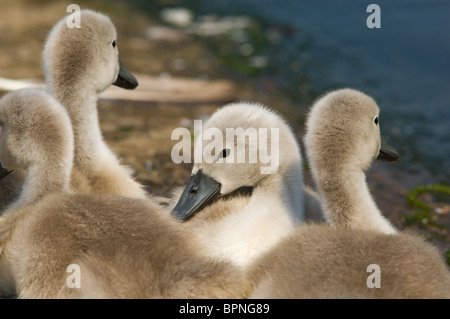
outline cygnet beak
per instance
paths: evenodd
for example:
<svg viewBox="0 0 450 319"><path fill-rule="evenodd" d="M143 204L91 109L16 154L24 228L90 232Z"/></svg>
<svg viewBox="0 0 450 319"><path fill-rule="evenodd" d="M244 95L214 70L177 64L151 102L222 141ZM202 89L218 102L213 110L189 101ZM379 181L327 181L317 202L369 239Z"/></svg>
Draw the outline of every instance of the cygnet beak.
<svg viewBox="0 0 450 319"><path fill-rule="evenodd" d="M1 161L0 163L0 180L2 179L11 173L13 171L9 171L3 167Z"/></svg>
<svg viewBox="0 0 450 319"><path fill-rule="evenodd" d="M192 175L188 183L172 213L175 217L181 221L185 221L191 217L205 206L211 202L220 195L220 189L221 185L215 180L201 171L200 169L196 174Z"/></svg>
<svg viewBox="0 0 450 319"><path fill-rule="evenodd" d="M377 159L380 160L390 162L394 162L398 160L399 159L399 155L397 151L385 141L385 140L382 135L381 138L381 145L379 153Z"/></svg>
<svg viewBox="0 0 450 319"><path fill-rule="evenodd" d="M138 86L138 82L134 76L129 72L121 62L119 58L119 65L120 67L117 79L116 80L116 81L112 84L125 89L134 89Z"/></svg>

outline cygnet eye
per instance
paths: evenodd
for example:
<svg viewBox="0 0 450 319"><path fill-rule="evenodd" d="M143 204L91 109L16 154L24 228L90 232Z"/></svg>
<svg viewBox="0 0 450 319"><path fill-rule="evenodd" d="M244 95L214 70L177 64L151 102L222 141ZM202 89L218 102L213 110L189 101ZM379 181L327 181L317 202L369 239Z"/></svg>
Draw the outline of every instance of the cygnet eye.
<svg viewBox="0 0 450 319"><path fill-rule="evenodd" d="M376 125L378 125L379 121L378 117L377 115L374 119L375 126Z"/></svg>
<svg viewBox="0 0 450 319"><path fill-rule="evenodd" d="M223 149L221 153L218 156L217 160L221 159L222 158L227 158L225 157L229 156L230 152L230 149L226 148L227 149Z"/></svg>
<svg viewBox="0 0 450 319"><path fill-rule="evenodd" d="M113 48L117 47L116 46L116 42L114 39L112 43Z"/></svg>

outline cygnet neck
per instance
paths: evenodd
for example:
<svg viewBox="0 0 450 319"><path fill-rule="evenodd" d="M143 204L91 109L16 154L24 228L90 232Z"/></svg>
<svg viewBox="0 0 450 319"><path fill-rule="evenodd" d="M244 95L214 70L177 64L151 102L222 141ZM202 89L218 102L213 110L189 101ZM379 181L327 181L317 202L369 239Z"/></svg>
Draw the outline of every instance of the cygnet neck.
<svg viewBox="0 0 450 319"><path fill-rule="evenodd" d="M230 260L235 264L245 268L253 261L275 245L283 238L289 235L303 219L303 195L302 188L292 182L303 180L291 172L280 172L268 176L255 186L248 204L241 210L225 217L207 231L204 240L208 240L208 244L212 249L212 253Z"/></svg>
<svg viewBox="0 0 450 319"><path fill-rule="evenodd" d="M395 229L382 215L372 197L366 181L366 176L362 170L336 166L337 167L325 167L321 169L322 173L319 180L316 180L319 187L322 200L325 206L325 214L328 221L331 225L362 229L371 229L390 234L398 232Z"/></svg>
<svg viewBox="0 0 450 319"><path fill-rule="evenodd" d="M78 83L74 83L68 87L64 85L53 85L50 80L49 85L50 91L60 103L64 105L70 117L72 123L74 138L74 166L84 171L95 170L96 166L101 165L101 155L102 151L105 147L99 125L97 105L98 95L92 88L82 85Z"/></svg>
<svg viewBox="0 0 450 319"><path fill-rule="evenodd" d="M252 200L249 205L253 204L258 205L265 202L270 198L270 200L278 202L278 205L284 206L284 211L289 212L289 217L294 224L300 224L304 219L303 200L303 175L302 168L300 163L293 163L287 167L281 168L274 174L268 174L255 188L252 195Z"/></svg>

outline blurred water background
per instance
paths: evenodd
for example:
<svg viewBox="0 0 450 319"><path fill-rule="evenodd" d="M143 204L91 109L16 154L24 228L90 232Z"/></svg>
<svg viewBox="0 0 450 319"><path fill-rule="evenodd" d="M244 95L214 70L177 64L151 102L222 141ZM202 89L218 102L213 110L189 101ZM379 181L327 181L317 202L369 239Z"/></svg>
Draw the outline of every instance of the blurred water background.
<svg viewBox="0 0 450 319"><path fill-rule="evenodd" d="M192 14L190 28L197 22L197 32L200 23L215 22L245 23L250 19L257 22L257 27L246 33L229 32L230 42L222 43L214 42L211 35L203 34L204 41L210 41L212 49L228 63L259 81L261 90L271 90L277 94L285 94L299 107L307 107L319 95L331 89L346 87L356 88L374 97L381 108L381 131L401 155L401 161L394 169L409 176L410 186L429 183L450 183L450 140L449 136L450 108L450 2L445 0L382 0L370 1L338 0L328 1L290 0L169 0L153 1L133 0L132 3L154 17L161 19L164 8L187 8ZM370 14L365 11L370 3L379 4L381 11L381 29L369 29L365 21Z"/></svg>

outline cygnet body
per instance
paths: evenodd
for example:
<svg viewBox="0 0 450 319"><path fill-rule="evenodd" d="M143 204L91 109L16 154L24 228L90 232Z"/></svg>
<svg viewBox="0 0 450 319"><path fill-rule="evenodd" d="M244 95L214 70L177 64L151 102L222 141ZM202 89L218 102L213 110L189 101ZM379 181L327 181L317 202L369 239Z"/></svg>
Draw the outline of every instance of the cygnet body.
<svg viewBox="0 0 450 319"><path fill-rule="evenodd" d="M216 257L223 258L243 267L274 245L304 220L304 209L302 161L299 147L290 127L278 114L264 106L248 103L236 103L227 105L217 110L205 124L195 144L194 156L210 154L215 148L215 154L194 164L191 179L173 212L181 220L186 220L185 224L201 242L205 243L206 254ZM250 194L231 196L246 187L251 188ZM270 155L270 160L261 158L262 154ZM218 200L205 207L206 202L210 203L219 196ZM244 152L246 157L240 157Z"/></svg>
<svg viewBox="0 0 450 319"><path fill-rule="evenodd" d="M138 198L145 198L146 194L141 185L132 178L129 169L121 165L116 156L106 144L103 139L99 126L97 106L98 95L112 84L131 89L138 85L137 80L120 64L117 43L117 35L114 25L107 16L88 10L83 10L76 14L80 14L81 28L68 28L66 23L71 17L65 17L58 22L50 32L44 47L43 56L45 75L48 89L66 108L71 119L74 132L75 143L74 164L71 183L74 190L83 193L103 193L114 194Z"/></svg>
<svg viewBox="0 0 450 319"><path fill-rule="evenodd" d="M249 298L264 299L321 299L325 298L338 299L351 299L370 298L393 299L400 298L409 299L450 298L450 273L443 257L435 247L418 236L410 233L386 234L378 231L357 229L335 228L322 224L300 225L297 230L264 256L254 263L249 273L255 284L255 289Z"/></svg>
<svg viewBox="0 0 450 319"><path fill-rule="evenodd" d="M0 121L2 128L0 139L1 152L0 159L6 170L20 167L28 172L20 198L0 218L0 285L3 295L16 295L21 298L242 298L248 295L249 289L243 274L230 264L217 262L199 254L195 243L173 218L164 213L160 207L147 199L137 199L120 196L101 194L69 194L70 172L73 155L73 144L70 120L64 109L54 98L41 90L25 90L8 94L0 100ZM79 282L72 277L78 275Z"/></svg>
<svg viewBox="0 0 450 319"><path fill-rule="evenodd" d="M256 284L252 298L450 298L450 272L438 250L419 236L395 230L382 216L368 193L362 173L377 156L395 159L396 155L385 151L381 146L378 108L373 100L364 94L355 90L345 89L331 92L320 99L313 105L307 120L307 132L305 138L306 149L330 225L300 225L291 235L253 264L249 274Z"/></svg>

